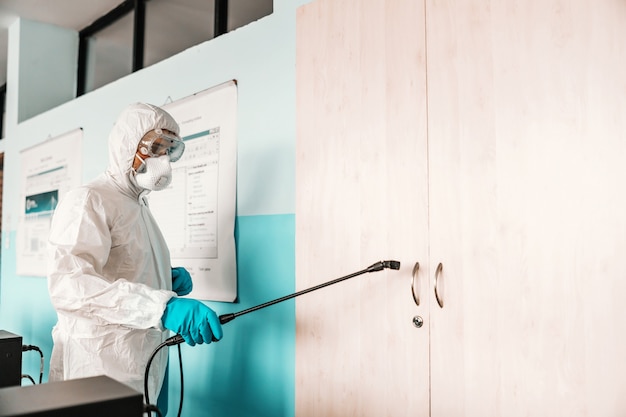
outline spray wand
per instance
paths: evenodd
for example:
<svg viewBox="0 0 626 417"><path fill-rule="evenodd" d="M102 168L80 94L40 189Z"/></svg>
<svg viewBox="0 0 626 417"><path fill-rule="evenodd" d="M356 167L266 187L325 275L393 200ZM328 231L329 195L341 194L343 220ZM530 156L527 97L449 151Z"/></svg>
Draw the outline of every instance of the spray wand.
<svg viewBox="0 0 626 417"><path fill-rule="evenodd" d="M293 293L261 304L238 312L224 314L219 316L219 320L222 325L229 322L240 316L296 297L337 283L366 273L375 272L385 269L399 270L400 266L400 261L388 260L390 261L380 261L360 271L320 284L316 286ZM185 342L182 336L178 334L167 339L164 343L168 346L176 345ZM214 339L212 340L215 342L218 340Z"/></svg>
<svg viewBox="0 0 626 417"><path fill-rule="evenodd" d="M222 325L233 320L237 317L287 300L337 283L366 273L375 272L385 269L400 270L400 261L389 260L391 261L380 261L362 270L313 287L290 294L238 312L224 314L219 316L219 320ZM145 372L144 381L144 393L146 404L148 411L158 410L158 408L149 402L148 383L148 377L151 364L155 356L160 349L166 346L173 346L178 345L181 375L181 396L179 408L179 416L182 411L183 399L182 395L183 389L182 359L179 345L184 342L183 337L178 334L167 339L156 348L148 360ZM212 341L216 342L215 337Z"/></svg>

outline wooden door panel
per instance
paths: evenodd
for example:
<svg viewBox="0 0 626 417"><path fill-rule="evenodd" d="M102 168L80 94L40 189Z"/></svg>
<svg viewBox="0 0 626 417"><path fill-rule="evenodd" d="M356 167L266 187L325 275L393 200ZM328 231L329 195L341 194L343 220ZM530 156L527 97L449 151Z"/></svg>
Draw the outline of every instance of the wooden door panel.
<svg viewBox="0 0 626 417"><path fill-rule="evenodd" d="M616 416L626 412L626 401L621 392L626 380L626 363L621 356L626 344L626 315L620 304L626 295L626 265L621 260L626 249L626 200L622 191L626 177L626 93L626 7L623 2L608 0L485 2L435 0L427 3L429 144L430 158L431 263L444 263L445 305L431 312L432 416L525 416L529 415Z"/></svg>
<svg viewBox="0 0 626 417"><path fill-rule="evenodd" d="M319 0L300 7L297 18L296 280L298 290L362 269L380 260L394 259L402 262L401 271L384 271L364 275L296 300L296 412L298 416L427 416L429 408L428 326L416 329L411 320L418 313L428 320L428 292L424 289L420 307L416 306L411 295L411 272L416 261L421 261L426 271L428 248L427 164L423 1L401 1ZM427 286L426 277L422 277L421 286Z"/></svg>

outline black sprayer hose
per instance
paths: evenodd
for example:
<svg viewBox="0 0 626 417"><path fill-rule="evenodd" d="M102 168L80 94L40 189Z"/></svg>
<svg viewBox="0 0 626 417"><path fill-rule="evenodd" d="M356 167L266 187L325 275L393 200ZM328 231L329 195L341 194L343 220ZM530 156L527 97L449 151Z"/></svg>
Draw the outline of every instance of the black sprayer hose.
<svg viewBox="0 0 626 417"><path fill-rule="evenodd" d="M22 345L22 352L31 351L36 351L39 353L40 357L40 367L39 384L43 383L42 382L44 367L44 357L43 353L39 347L38 346L30 345ZM35 384L34 380L32 384Z"/></svg>

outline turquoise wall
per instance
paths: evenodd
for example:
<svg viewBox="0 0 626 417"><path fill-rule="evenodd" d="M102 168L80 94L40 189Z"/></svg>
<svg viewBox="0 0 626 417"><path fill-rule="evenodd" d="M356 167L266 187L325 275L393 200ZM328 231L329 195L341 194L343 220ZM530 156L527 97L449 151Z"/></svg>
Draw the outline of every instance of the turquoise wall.
<svg viewBox="0 0 626 417"><path fill-rule="evenodd" d="M18 79L32 69L17 66L19 49L28 48L27 37L10 37L7 103L6 138L0 141L0 152L4 153L3 219L0 280L0 328L22 335L25 343L39 346L45 354L45 381L52 347L50 332L57 318L49 300L45 278L16 276L16 236L20 210L20 151L79 127L83 128L83 183L91 180L106 168L108 133L120 111L130 102L143 101L159 104L185 97L232 79L238 80L238 148L236 233L238 265L238 301L234 303L206 303L220 314L236 312L295 291L295 30L296 8L307 0L275 0L273 14L213 40L204 43L85 95L18 123L16 107L18 93L13 89ZM291 300L241 317L223 326L225 337L218 343L182 348L184 371L184 416L294 416L295 398L295 303ZM176 415L180 393L177 349L170 349L169 397L170 401L168 416ZM39 374L39 354L27 351L24 355L23 371L36 379Z"/></svg>

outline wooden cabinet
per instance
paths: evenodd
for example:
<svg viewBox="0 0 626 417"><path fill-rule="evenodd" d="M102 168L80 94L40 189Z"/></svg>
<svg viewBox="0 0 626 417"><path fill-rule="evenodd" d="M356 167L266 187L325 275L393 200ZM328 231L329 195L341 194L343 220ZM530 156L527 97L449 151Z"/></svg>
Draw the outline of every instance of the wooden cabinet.
<svg viewBox="0 0 626 417"><path fill-rule="evenodd" d="M401 260L402 270L368 274L296 300L296 415L301 416L620 416L626 414L626 359L626 310L621 306L626 296L626 116L626 6L618 0L544 0L489 2L441 0L317 0L297 10L296 282L298 290L358 270L380 259ZM419 307L411 296L412 272L416 261L421 265L415 283L421 292ZM411 322L418 315L425 325L417 329ZM443 307L435 299L435 281Z"/></svg>

